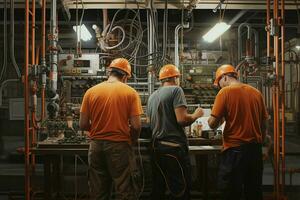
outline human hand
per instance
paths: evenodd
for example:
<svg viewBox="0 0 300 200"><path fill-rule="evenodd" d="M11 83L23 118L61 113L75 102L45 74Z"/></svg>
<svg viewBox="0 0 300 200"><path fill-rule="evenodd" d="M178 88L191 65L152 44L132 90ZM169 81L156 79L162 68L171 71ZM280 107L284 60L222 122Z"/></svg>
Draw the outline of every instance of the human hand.
<svg viewBox="0 0 300 200"><path fill-rule="evenodd" d="M200 107L198 107L194 112L193 114L195 118L196 119L203 116L204 114L204 112L202 108Z"/></svg>

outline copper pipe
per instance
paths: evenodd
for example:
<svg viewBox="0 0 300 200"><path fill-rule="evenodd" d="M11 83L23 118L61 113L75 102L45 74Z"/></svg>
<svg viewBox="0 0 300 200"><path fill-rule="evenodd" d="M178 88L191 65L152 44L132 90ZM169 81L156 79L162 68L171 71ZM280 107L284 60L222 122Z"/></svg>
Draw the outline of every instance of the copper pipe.
<svg viewBox="0 0 300 200"><path fill-rule="evenodd" d="M267 35L267 59L270 59L270 49L271 45L270 32L270 0L267 0L267 6L266 4L267 10L266 17L266 21L267 29L266 27ZM266 100L267 108L271 108L271 102L268 95L266 95ZM266 90L269 95L271 92L270 88L268 87Z"/></svg>
<svg viewBox="0 0 300 200"><path fill-rule="evenodd" d="M29 147L30 143L29 130L29 90L28 76L29 58L29 0L25 0L25 48L24 69L24 106L25 128L25 158L25 198L26 200L30 200L30 156Z"/></svg>
<svg viewBox="0 0 300 200"><path fill-rule="evenodd" d="M267 12L266 16L267 32L267 56L269 59L270 55L270 32L269 27L270 29L269 25L270 27L270 0L267 0Z"/></svg>
<svg viewBox="0 0 300 200"><path fill-rule="evenodd" d="M36 63L35 46L35 0L32 0L31 3L32 3L31 14L31 51L32 49L31 56L31 66L34 67ZM36 142L36 133L35 129L37 128L35 115L37 103L34 103L35 108L33 110L31 114L32 116L32 120L33 128L31 132L32 133L31 136L32 136L30 146L33 146ZM34 169L35 167L35 155L31 155L31 169ZM35 79L34 81L34 86L32 95L36 95L35 96L36 99L37 84Z"/></svg>
<svg viewBox="0 0 300 200"><path fill-rule="evenodd" d="M35 0L32 0L32 9L31 24L31 50L32 48L31 57L31 62L32 66L35 65Z"/></svg>
<svg viewBox="0 0 300 200"><path fill-rule="evenodd" d="M275 73L276 77L275 86L275 93L274 95L275 99L274 120L274 147L275 153L274 157L275 174L275 199L279 200L280 192L280 171L279 173L280 165L280 142L279 121L279 89L278 85L279 81L279 37L277 33L274 37L274 47L275 67ZM276 24L274 25L277 26L278 24L278 0L274 0L274 5L273 14L274 20Z"/></svg>
<svg viewBox="0 0 300 200"><path fill-rule="evenodd" d="M36 64L39 64L40 50L40 46L38 45L36 50L35 61Z"/></svg>
<svg viewBox="0 0 300 200"><path fill-rule="evenodd" d="M41 44L42 48L42 61L45 61L46 51L46 0L42 0L42 46Z"/></svg>
<svg viewBox="0 0 300 200"><path fill-rule="evenodd" d="M281 95L281 115L282 113L281 122L281 144L282 148L281 152L282 160L281 158L282 164L281 162L282 172L282 180L281 187L282 185L281 191L284 196L285 182L285 173L286 169L285 164L285 21L285 1L283 0L281 0L281 47L281 75L282 79L281 81L282 85L281 90L282 88Z"/></svg>

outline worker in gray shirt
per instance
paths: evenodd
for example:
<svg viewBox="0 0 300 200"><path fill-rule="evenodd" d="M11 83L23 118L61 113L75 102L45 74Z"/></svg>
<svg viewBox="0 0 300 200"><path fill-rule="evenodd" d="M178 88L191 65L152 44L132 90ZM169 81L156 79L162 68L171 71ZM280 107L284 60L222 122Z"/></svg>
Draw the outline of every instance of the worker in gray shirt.
<svg viewBox="0 0 300 200"><path fill-rule="evenodd" d="M166 189L168 189L172 199L180 199L185 200L190 199L190 191L191 179L190 160L188 152L188 147L187 138L184 130L184 126L188 126L194 122L199 117L203 116L203 112L202 108L197 108L193 114L188 114L186 100L182 89L179 85L179 80L180 74L178 68L173 65L169 64L162 67L159 74L159 79L163 85L149 97L147 108L147 116L152 132L152 143L151 147L152 153L152 171L153 169L152 192L151 199L155 200L160 199L166 199L165 194Z"/></svg>

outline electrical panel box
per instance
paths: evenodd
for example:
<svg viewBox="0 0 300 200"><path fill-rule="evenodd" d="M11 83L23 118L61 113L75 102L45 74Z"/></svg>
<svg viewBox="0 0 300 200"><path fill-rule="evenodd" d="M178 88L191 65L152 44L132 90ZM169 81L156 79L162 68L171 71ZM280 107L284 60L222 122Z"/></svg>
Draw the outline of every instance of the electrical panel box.
<svg viewBox="0 0 300 200"><path fill-rule="evenodd" d="M99 55L97 54L91 53L89 54L82 54L81 57L75 57L74 54L59 54L59 60L58 64L63 76L96 76L105 72L105 68L102 66L100 67L99 59Z"/></svg>

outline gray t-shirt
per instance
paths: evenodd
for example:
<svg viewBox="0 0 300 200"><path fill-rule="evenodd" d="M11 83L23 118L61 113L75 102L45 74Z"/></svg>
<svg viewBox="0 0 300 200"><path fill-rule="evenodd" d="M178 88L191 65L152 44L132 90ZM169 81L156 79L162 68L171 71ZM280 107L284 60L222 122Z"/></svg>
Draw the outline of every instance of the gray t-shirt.
<svg viewBox="0 0 300 200"><path fill-rule="evenodd" d="M152 137L161 140L168 140L177 141L185 144L187 140L183 127L178 124L175 113L175 108L183 106L187 106L186 100L182 88L178 86L165 86L161 87L150 96L148 101L147 110L147 115L150 120L150 125L152 132Z"/></svg>

